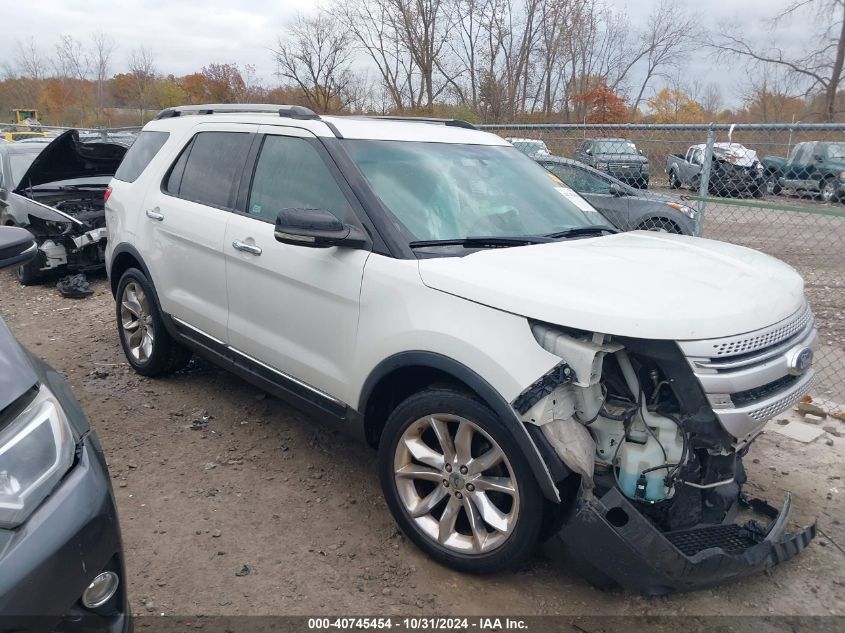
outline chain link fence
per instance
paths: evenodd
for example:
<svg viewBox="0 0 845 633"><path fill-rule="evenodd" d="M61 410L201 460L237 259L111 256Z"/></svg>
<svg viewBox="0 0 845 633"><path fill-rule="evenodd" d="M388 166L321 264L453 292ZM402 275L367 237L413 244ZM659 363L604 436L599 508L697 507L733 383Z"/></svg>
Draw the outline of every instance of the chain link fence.
<svg viewBox="0 0 845 633"><path fill-rule="evenodd" d="M841 124L623 125L496 124L480 126L504 137L580 193L622 230L646 229L696 235L753 248L788 262L802 274L821 334L815 363L820 377L812 395L840 404L845 402L845 194L845 125Z"/></svg>

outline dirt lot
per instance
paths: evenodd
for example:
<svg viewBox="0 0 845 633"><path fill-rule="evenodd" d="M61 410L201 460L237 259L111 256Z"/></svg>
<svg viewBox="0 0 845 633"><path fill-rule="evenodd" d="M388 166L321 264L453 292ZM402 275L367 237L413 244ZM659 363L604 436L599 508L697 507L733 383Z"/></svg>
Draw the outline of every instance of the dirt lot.
<svg viewBox="0 0 845 633"><path fill-rule="evenodd" d="M479 578L460 575L432 563L399 535L380 494L372 452L217 368L196 360L186 371L168 379L149 380L132 373L124 361L113 323L113 301L104 279L95 280L96 296L80 301L65 300L51 286L21 288L7 271L0 275L0 314L23 343L65 375L87 411L109 457L123 531L133 612L140 614L281 614L544 615L774 614L805 615L845 614L845 498L842 479L845 438L825 436L807 445L773 434L764 434L746 460L755 493L779 503L786 489L795 492L798 521L818 517L823 534L802 555L769 573L724 588L658 599L595 590L575 575L539 559L516 572Z"/></svg>

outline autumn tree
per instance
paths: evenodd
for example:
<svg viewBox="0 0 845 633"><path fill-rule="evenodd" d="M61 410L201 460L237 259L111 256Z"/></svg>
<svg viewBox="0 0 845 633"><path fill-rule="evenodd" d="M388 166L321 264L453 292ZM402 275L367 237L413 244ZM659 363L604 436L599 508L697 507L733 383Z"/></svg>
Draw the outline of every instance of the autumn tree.
<svg viewBox="0 0 845 633"><path fill-rule="evenodd" d="M704 112L701 105L679 88L664 87L654 96L646 100L652 118L655 123L684 123L703 122Z"/></svg>
<svg viewBox="0 0 845 633"><path fill-rule="evenodd" d="M572 100L583 105L585 113L584 122L601 124L614 123L620 123L625 121L628 113L624 99L617 95L606 83L602 82L593 89L587 92L574 96Z"/></svg>

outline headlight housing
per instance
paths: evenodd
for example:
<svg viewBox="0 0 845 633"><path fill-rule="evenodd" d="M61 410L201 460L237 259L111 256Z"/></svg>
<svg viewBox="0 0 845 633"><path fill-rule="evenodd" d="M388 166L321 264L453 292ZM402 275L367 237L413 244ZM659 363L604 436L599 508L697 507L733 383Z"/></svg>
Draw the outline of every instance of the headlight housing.
<svg viewBox="0 0 845 633"><path fill-rule="evenodd" d="M666 205L680 212L690 219L695 219L697 215L697 211L690 207L679 203L667 202Z"/></svg>
<svg viewBox="0 0 845 633"><path fill-rule="evenodd" d="M26 519L52 491L71 466L74 460L75 442L70 426L59 402L46 386L42 385L36 397L25 410L0 431L0 528L13 528L23 523Z"/></svg>
<svg viewBox="0 0 845 633"><path fill-rule="evenodd" d="M839 179L844 180L845 180L845 171L839 173Z"/></svg>

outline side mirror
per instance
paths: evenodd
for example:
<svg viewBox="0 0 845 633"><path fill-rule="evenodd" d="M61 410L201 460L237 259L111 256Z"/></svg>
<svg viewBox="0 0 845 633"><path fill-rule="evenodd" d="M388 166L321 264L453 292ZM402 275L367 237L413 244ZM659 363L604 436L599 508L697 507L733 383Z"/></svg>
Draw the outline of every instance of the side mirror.
<svg viewBox="0 0 845 633"><path fill-rule="evenodd" d="M626 195L626 192L616 183L611 183L609 191L615 197L622 197Z"/></svg>
<svg viewBox="0 0 845 633"><path fill-rule="evenodd" d="M822 155L818 154L816 154L815 156L814 154L814 159L818 162L822 162L824 161L824 157Z"/></svg>
<svg viewBox="0 0 845 633"><path fill-rule="evenodd" d="M590 149L589 147L584 150L584 151L587 155L591 155L592 153L591 147Z"/></svg>
<svg viewBox="0 0 845 633"><path fill-rule="evenodd" d="M0 268L3 268L20 264L25 263L35 257L38 251L38 247L34 237L29 231L19 227L0 227Z"/></svg>
<svg viewBox="0 0 845 633"><path fill-rule="evenodd" d="M644 155L644 154L643 150L639 149L637 150L640 156Z"/></svg>
<svg viewBox="0 0 845 633"><path fill-rule="evenodd" d="M324 209L287 208L280 211L276 219L274 235L277 241L292 245L321 248L332 246L343 246L353 248L362 248L367 244L368 239L365 233L355 226L344 224L332 213Z"/></svg>

